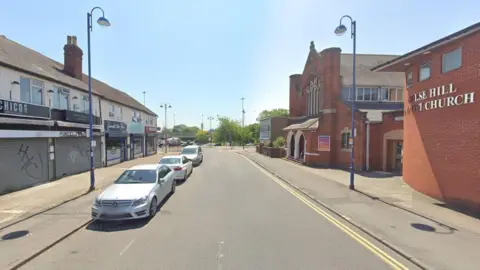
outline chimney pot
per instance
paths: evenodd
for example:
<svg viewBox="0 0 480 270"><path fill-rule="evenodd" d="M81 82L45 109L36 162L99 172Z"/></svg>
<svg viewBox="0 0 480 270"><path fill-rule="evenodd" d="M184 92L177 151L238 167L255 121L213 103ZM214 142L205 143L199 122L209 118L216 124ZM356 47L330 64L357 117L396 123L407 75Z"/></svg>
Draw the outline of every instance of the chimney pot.
<svg viewBox="0 0 480 270"><path fill-rule="evenodd" d="M72 43L72 38L69 34L67 37L67 45L71 45Z"/></svg>
<svg viewBox="0 0 480 270"><path fill-rule="evenodd" d="M72 38L72 45L77 46L77 37L75 36L70 37Z"/></svg>

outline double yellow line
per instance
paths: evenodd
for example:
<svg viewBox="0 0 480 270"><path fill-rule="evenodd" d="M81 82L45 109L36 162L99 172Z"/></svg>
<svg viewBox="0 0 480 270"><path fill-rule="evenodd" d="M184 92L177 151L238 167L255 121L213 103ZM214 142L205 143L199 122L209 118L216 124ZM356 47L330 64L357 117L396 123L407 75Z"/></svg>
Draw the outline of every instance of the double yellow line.
<svg viewBox="0 0 480 270"><path fill-rule="evenodd" d="M359 243L366 248L376 255L394 269L399 270L408 270L408 268L386 253L382 250L354 231L339 221L331 215L307 199L306 199L304 195L295 190L285 183L272 175L272 174L266 171L248 158L244 156L250 163L261 171L271 179L301 201L312 209L317 213L322 216L337 227Z"/></svg>

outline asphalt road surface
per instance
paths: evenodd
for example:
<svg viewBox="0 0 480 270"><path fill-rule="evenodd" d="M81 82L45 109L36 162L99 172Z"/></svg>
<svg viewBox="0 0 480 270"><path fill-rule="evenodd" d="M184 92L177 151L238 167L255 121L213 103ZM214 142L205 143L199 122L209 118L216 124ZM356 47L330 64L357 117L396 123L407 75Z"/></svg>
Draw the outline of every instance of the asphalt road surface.
<svg viewBox="0 0 480 270"><path fill-rule="evenodd" d="M412 264L367 236L325 214L326 210L318 207L306 199L292 193L242 156L233 151L214 149L204 149L204 163L196 168L190 178L177 189L176 193L166 201L155 218L149 221L94 223L80 230L20 268L23 269L166 269L170 270L215 269L276 269L416 269ZM77 207L83 207L82 212L89 213L91 200Z"/></svg>

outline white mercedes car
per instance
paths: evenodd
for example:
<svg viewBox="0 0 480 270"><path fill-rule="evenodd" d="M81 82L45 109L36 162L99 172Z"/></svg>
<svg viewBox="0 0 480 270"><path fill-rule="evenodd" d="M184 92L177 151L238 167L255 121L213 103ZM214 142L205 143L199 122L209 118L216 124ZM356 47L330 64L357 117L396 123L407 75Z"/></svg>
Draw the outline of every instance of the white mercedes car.
<svg viewBox="0 0 480 270"><path fill-rule="evenodd" d="M167 166L159 164L153 164L149 165L141 165L135 166L127 170L111 185L95 199L92 208L92 218L95 220L122 220L144 218L148 217L152 218L156 215L158 206L169 194L175 192L176 184L174 180L174 171Z"/></svg>
<svg viewBox="0 0 480 270"><path fill-rule="evenodd" d="M168 166L168 167L174 171L174 179L182 181L186 180L189 175L193 172L193 168L192 161L188 159L188 158L184 156L177 155L175 156L166 156L161 158L159 162L159 164Z"/></svg>

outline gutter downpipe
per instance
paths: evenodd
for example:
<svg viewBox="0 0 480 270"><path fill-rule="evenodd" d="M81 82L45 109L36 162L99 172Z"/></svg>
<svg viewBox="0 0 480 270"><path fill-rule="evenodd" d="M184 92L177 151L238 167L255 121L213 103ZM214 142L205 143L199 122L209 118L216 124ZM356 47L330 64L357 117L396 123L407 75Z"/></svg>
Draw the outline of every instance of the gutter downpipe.
<svg viewBox="0 0 480 270"><path fill-rule="evenodd" d="M369 171L369 161L370 143L370 121L366 121L366 171Z"/></svg>

